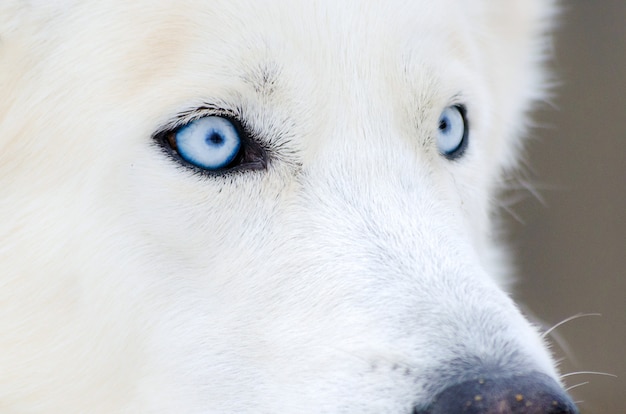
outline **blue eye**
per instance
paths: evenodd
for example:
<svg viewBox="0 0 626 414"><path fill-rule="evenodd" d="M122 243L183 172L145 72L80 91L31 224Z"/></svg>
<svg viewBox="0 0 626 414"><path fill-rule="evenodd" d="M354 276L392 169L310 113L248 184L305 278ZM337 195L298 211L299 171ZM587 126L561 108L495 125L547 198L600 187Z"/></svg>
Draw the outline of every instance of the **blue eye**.
<svg viewBox="0 0 626 414"><path fill-rule="evenodd" d="M450 106L445 109L440 116L439 121L437 139L437 146L440 153L450 160L460 157L464 152L467 146L467 138L468 132L467 121L465 117L465 109L460 106Z"/></svg>
<svg viewBox="0 0 626 414"><path fill-rule="evenodd" d="M228 167L235 159L239 153L242 143L239 131L231 121L223 117L215 116L209 116L195 120L173 132L169 139L171 145L186 162L205 170L213 171Z"/></svg>

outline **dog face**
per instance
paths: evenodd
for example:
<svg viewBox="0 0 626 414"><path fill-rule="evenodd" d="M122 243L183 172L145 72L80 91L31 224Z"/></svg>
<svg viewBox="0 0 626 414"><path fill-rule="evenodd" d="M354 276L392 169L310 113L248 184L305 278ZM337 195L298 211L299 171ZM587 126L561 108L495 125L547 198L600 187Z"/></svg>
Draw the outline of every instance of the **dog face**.
<svg viewBox="0 0 626 414"><path fill-rule="evenodd" d="M3 190L1 235L2 293L0 364L0 406L49 412L424 412L448 387L482 377L515 378L537 372L553 380L558 377L544 343L505 293L504 261L491 222L493 199L504 169L513 166L526 110L541 93L540 42L549 5L519 0L505 6L496 1L327 2L249 1L114 1L95 3L61 0L53 2L4 2L0 9L0 86L5 97L0 104L0 178Z"/></svg>

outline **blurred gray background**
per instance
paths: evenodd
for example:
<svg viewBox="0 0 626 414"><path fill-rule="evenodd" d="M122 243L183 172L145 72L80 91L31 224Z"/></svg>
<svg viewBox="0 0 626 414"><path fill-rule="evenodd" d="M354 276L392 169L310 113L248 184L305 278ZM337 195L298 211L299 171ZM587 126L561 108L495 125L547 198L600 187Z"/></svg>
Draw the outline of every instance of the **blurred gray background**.
<svg viewBox="0 0 626 414"><path fill-rule="evenodd" d="M535 117L541 126L533 132L528 144L529 177L538 189L541 200L531 196L511 207L517 219L510 215L511 242L517 258L520 277L516 296L531 312L549 326L580 313L599 313L603 316L587 316L568 322L556 329L553 348L561 363L562 372L596 371L614 374L617 378L591 374L572 375L563 378L568 386L589 382L571 390L583 413L626 413L626 0L563 0L565 8L555 40L556 54L552 65L561 83L553 100L554 106L538 110Z"/></svg>

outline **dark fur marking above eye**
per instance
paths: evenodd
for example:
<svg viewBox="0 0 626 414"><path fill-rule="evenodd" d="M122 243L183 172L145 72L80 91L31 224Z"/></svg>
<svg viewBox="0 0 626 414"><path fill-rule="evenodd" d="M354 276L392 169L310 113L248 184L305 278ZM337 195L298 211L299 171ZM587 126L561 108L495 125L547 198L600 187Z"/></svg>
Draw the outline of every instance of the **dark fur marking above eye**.
<svg viewBox="0 0 626 414"><path fill-rule="evenodd" d="M247 84L252 86L257 94L264 97L268 97L274 93L278 84L281 73L281 70L277 63L270 62L262 63L256 68L242 75L241 79Z"/></svg>

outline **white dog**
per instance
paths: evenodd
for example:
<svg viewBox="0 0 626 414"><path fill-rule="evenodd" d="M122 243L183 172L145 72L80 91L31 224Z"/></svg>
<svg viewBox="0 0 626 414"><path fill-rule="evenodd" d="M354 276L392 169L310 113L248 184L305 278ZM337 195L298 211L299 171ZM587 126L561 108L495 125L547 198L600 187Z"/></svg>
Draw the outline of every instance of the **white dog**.
<svg viewBox="0 0 626 414"><path fill-rule="evenodd" d="M505 293L506 268L492 216L503 172L514 166L529 107L542 96L545 77L540 66L553 5L537 0L288 1L284 0L107 0L2 0L0 7L0 239L0 412L5 413L514 413L573 413L577 410L561 388L555 364L542 339Z"/></svg>

